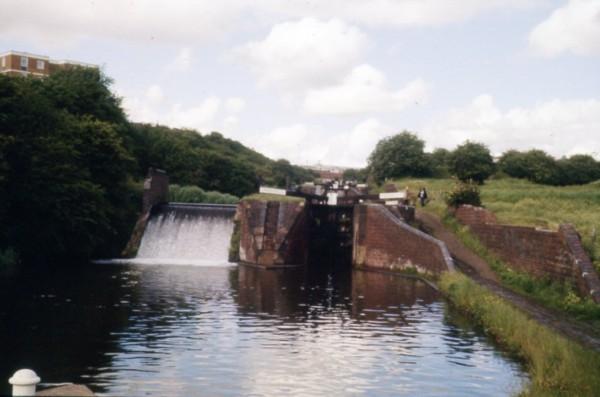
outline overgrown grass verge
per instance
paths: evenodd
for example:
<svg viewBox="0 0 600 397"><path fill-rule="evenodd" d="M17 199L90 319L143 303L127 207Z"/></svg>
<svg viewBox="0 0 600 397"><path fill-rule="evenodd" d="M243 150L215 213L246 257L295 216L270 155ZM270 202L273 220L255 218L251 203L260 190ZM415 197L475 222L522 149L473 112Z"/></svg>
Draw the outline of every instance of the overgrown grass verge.
<svg viewBox="0 0 600 397"><path fill-rule="evenodd" d="M513 290L531 298L546 306L563 311L579 320L590 324L600 330L600 305L596 304L589 298L582 298L577 295L573 285L566 283L561 283L547 279L539 279L522 272L515 271L490 251L469 231L468 227L459 224L457 220L447 213L442 219L445 226L456 234L463 244L485 260L499 276L503 285Z"/></svg>
<svg viewBox="0 0 600 397"><path fill-rule="evenodd" d="M266 194L258 193L247 196L243 197L242 200L246 200L269 201L292 202L302 202L306 199L300 197L288 196L275 195L271 194Z"/></svg>
<svg viewBox="0 0 600 397"><path fill-rule="evenodd" d="M527 364L531 382L521 395L528 396L600 396L600 354L588 349L555 333L527 316L504 300L460 273L446 273L440 279L439 286L454 305L470 314L501 344L522 358Z"/></svg>
<svg viewBox="0 0 600 397"><path fill-rule="evenodd" d="M483 205L492 211L497 216L500 223L529 226L536 226L556 230L561 223L572 223L581 235L584 248L600 272L600 198L600 181L584 185L570 186L552 186L536 184L525 180L510 178L496 178L488 180L481 187L481 197ZM427 188L430 203L423 209L434 213L441 217L445 212L444 193L451 190L454 183L453 179L419 178L404 178L394 181L398 189L402 189L406 187L414 194L422 187Z"/></svg>

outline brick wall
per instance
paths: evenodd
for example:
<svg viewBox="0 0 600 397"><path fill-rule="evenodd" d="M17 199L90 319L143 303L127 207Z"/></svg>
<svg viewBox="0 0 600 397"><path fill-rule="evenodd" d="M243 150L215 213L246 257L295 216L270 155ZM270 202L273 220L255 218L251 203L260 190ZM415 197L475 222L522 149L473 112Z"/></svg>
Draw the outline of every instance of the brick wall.
<svg viewBox="0 0 600 397"><path fill-rule="evenodd" d="M144 182L143 201L143 212L149 211L154 205L168 202L169 190L169 178L165 171L152 168L149 168L147 177Z"/></svg>
<svg viewBox="0 0 600 397"><path fill-rule="evenodd" d="M572 282L583 296L591 296L595 301L600 303L600 280L589 258L583 249L579 236L572 225L561 225L559 231L544 230L531 227L498 224L494 214L483 208L464 205L455 210L454 215L463 224L467 225L470 229L487 248L516 270L525 272L536 277L548 277L554 280Z"/></svg>
<svg viewBox="0 0 600 397"><path fill-rule="evenodd" d="M304 202L291 202L244 200L238 206L238 216L240 224L240 261L248 263L256 264L267 267L305 264L308 250L308 231L307 214Z"/></svg>
<svg viewBox="0 0 600 397"><path fill-rule="evenodd" d="M384 206L375 204L362 204L355 206L354 215L353 265L359 268L375 268L389 270L402 270L412 268L424 273L438 274L444 271L454 269L452 259L443 243L401 221Z"/></svg>
<svg viewBox="0 0 600 397"><path fill-rule="evenodd" d="M463 205L454 210L454 216L462 223L466 225L480 224L489 223L497 223L497 219L495 215L490 211L486 210L485 208L472 206L473 205Z"/></svg>

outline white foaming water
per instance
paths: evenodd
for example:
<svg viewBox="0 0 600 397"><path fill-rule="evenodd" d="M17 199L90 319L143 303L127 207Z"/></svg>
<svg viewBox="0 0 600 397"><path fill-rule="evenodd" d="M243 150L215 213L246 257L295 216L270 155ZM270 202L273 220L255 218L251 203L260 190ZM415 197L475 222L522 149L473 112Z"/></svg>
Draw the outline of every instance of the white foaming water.
<svg viewBox="0 0 600 397"><path fill-rule="evenodd" d="M212 266L227 264L228 250L233 229L232 213L225 213L221 210L210 208L178 208L168 206L150 218L139 248L137 256L132 262L142 264L174 264Z"/></svg>

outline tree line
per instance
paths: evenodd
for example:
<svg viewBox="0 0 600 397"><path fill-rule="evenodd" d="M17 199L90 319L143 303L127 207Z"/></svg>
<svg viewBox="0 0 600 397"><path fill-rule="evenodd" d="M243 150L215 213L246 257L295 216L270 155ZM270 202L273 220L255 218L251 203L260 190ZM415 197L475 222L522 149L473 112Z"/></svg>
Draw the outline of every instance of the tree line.
<svg viewBox="0 0 600 397"><path fill-rule="evenodd" d="M97 69L75 68L56 73L44 79L0 76L0 262L19 257L25 262L54 264L80 262L93 257L109 257L118 255L126 242L139 212L143 179L149 166L165 169L174 184L198 187L206 199L225 197L210 193L216 191L240 197L256 191L259 182L282 186L313 178L312 173L282 160L274 161L216 132L204 136L193 130L172 129L165 126L129 123L119 100L110 90L111 80Z"/></svg>
<svg viewBox="0 0 600 397"><path fill-rule="evenodd" d="M572 185L589 183L600 179L600 163L589 155L579 154L557 159L541 150L533 150L525 151L509 150L503 153L498 159L494 159L486 145L477 142L467 141L452 150L439 148L429 152L425 152L425 142L412 132L406 131L386 138L379 141L369 157L367 168L346 170L345 176L349 179L365 180L370 179L377 183L381 183L387 179L406 177L447 177L454 176L463 181L473 181L480 184L494 174L526 179L539 184L558 185Z"/></svg>

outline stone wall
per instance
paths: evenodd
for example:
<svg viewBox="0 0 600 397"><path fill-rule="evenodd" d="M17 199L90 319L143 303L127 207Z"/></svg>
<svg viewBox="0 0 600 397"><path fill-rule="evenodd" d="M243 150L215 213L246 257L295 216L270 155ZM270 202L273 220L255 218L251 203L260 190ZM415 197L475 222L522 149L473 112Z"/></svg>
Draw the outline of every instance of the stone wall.
<svg viewBox="0 0 600 397"><path fill-rule="evenodd" d="M353 266L360 268L371 268L387 270L401 270L414 269L421 273L436 274L449 270L454 270L453 262L444 243L414 228L402 221L385 206L376 204L363 204L355 206L354 212Z"/></svg>
<svg viewBox="0 0 600 397"><path fill-rule="evenodd" d="M152 168L149 168L147 176L144 182L144 187L142 201L142 211L135 225L130 238L126 246L121 255L126 258L135 257L148 222L152 207L158 204L167 203L169 194L169 178L165 171Z"/></svg>
<svg viewBox="0 0 600 397"><path fill-rule="evenodd" d="M495 215L484 208L465 205L458 208L454 214L458 221L470 227L469 228L487 248L512 267L537 277L548 277L554 280L572 282L583 296L591 296L595 301L600 303L600 280L589 258L583 249L579 235L571 225L561 225L558 231L543 230L531 227L498 224Z"/></svg>
<svg viewBox="0 0 600 397"><path fill-rule="evenodd" d="M238 217L240 224L240 244L239 255L240 261L267 267L272 267L290 265L305 265L308 253L308 224L306 207L304 202L265 201L253 200L242 200L238 206Z"/></svg>
<svg viewBox="0 0 600 397"><path fill-rule="evenodd" d="M154 205L169 202L169 178L165 171L153 168L149 168L147 177L144 182L142 213L150 210Z"/></svg>

